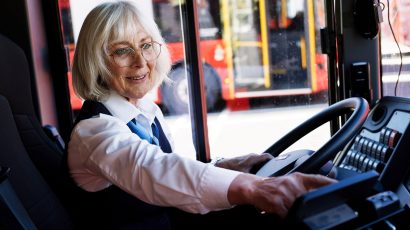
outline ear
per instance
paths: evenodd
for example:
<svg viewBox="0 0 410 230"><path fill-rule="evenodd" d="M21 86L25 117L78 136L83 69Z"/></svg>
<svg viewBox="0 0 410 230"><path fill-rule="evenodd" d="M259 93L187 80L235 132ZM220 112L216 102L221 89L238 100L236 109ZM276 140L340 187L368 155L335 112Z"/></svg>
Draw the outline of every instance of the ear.
<svg viewBox="0 0 410 230"><path fill-rule="evenodd" d="M354 8L353 12L354 18L354 23L357 30L359 34L361 34L364 38L369 39L375 39L378 34L380 30L380 26L379 23L382 22L382 17L380 5L378 0L354 0Z"/></svg>

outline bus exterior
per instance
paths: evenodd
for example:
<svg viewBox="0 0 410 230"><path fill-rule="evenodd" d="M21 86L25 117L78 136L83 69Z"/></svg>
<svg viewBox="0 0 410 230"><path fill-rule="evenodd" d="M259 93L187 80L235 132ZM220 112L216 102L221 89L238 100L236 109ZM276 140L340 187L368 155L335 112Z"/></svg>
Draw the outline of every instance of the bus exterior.
<svg viewBox="0 0 410 230"><path fill-rule="evenodd" d="M315 14L317 7L323 7L323 2L319 0L310 1L290 0L278 0L270 1L248 0L235 1L229 0L197 0L198 6L200 45L200 51L202 59L205 83L207 107L210 112L225 103L232 110L239 100L243 106L249 98L307 94L314 94L326 91L328 86L326 63L325 57L317 52L319 21L324 21L324 16ZM184 6L180 6L179 1L165 0L145 0L151 8L153 16L160 28L170 51L173 64L173 68L169 75L170 83L164 84L152 93L157 103L161 105L172 114L178 114L187 112L189 102L186 77L189 72L184 63L183 33L181 25L181 18L184 13ZM70 6L69 0L59 0L65 36L73 36L73 30L66 21L71 21L70 12L75 17L79 12L74 12L75 7ZM74 94L70 87L72 106L74 110L79 109L82 103ZM74 50L73 39L66 39L70 52L70 60ZM77 1L78 4L84 4L84 1ZM93 1L94 6L99 1Z"/></svg>

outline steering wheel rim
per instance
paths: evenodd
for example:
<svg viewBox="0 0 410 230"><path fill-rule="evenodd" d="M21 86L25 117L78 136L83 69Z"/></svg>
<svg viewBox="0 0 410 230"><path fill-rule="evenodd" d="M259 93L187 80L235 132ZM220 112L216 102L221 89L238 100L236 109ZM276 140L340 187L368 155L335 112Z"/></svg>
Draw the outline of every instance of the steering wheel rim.
<svg viewBox="0 0 410 230"><path fill-rule="evenodd" d="M292 130L267 149L265 152L270 153L272 156L276 157L286 149L297 141L323 124L333 119L352 111L353 110L352 114L343 126L323 145L302 163L289 171L285 174L289 174L294 172L311 173L316 173L328 161L335 157L338 152L343 149L346 144L358 133L359 129L365 121L369 112L369 105L365 99L358 97L353 97L338 102L330 106L304 122Z"/></svg>

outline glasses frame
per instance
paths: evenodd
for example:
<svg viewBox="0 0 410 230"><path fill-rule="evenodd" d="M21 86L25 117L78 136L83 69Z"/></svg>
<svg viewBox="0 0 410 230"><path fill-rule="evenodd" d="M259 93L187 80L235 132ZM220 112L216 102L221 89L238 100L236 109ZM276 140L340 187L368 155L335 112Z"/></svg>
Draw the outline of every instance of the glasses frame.
<svg viewBox="0 0 410 230"><path fill-rule="evenodd" d="M155 57L151 59L147 59L144 55L143 50L142 48L139 48L139 54L143 57L145 61L150 62L148 61L153 61L157 59L161 53L162 47L163 44L160 43L155 41L151 41L149 42L145 42L142 44L151 44L151 47L154 51L153 44L155 44L159 45L158 52L158 53ZM114 51L108 56L111 56L114 62L114 63L120 67L131 67L132 65L133 64L127 65L120 65L116 60L115 56ZM133 47L129 47L127 48L131 49L134 53L133 59L135 60L137 52Z"/></svg>

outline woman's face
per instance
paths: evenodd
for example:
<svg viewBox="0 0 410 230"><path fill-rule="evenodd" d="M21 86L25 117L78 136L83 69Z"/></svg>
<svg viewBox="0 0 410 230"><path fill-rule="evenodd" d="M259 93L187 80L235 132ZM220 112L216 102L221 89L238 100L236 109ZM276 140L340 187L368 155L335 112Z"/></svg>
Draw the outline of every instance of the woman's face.
<svg viewBox="0 0 410 230"><path fill-rule="evenodd" d="M154 77L154 70L156 63L156 59L148 61L142 55L142 49L147 49L152 39L139 23L135 28L138 31L134 31L135 35L131 41L114 41L109 44L109 55L108 67L112 74L113 75L109 83L109 87L120 95L126 98L130 102L134 104L145 95L153 88L155 82Z"/></svg>

